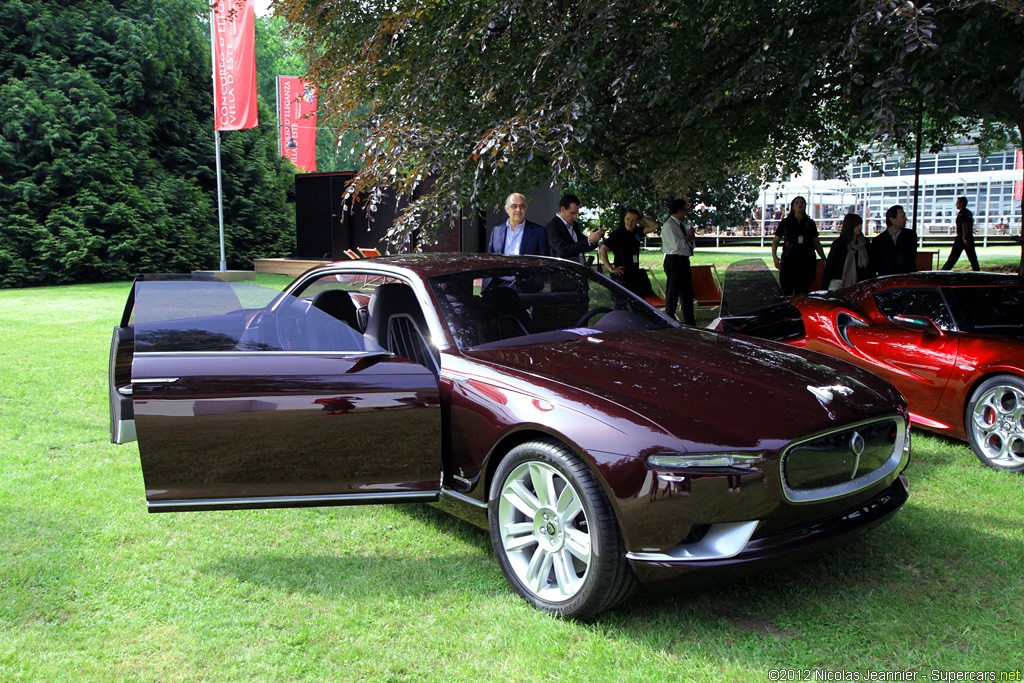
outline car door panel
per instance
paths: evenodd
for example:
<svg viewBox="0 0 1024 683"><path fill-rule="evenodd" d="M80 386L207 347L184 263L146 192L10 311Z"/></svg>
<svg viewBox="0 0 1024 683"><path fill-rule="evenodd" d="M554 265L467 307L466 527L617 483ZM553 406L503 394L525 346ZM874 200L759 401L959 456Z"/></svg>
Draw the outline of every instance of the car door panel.
<svg viewBox="0 0 1024 683"><path fill-rule="evenodd" d="M932 332L922 332L889 325L883 326L873 325L868 327L849 326L845 331L852 348L848 349L850 360L891 382L904 393L912 409L931 411L937 406L957 358L958 341L955 336Z"/></svg>
<svg viewBox="0 0 1024 683"><path fill-rule="evenodd" d="M112 415L116 395L122 418L126 411L123 398L130 394L148 502L151 511L320 505L435 500L440 490L441 452L441 415L436 376L428 369L368 342L362 333L303 300L253 285L172 279L136 280L122 322L123 338L131 337L131 347L116 334L111 357ZM130 387L124 385L124 368L130 362Z"/></svg>
<svg viewBox="0 0 1024 683"><path fill-rule="evenodd" d="M128 326L114 328L111 342L108 372L108 383L110 415L111 442L117 444L127 443L136 440L133 407L132 403L131 370L133 343L133 329Z"/></svg>
<svg viewBox="0 0 1024 683"><path fill-rule="evenodd" d="M435 499L440 486L441 421L437 382L432 373L419 365L387 354L258 352L254 353L136 353L132 370L133 405L147 496L151 509L205 509L225 507L280 507Z"/></svg>

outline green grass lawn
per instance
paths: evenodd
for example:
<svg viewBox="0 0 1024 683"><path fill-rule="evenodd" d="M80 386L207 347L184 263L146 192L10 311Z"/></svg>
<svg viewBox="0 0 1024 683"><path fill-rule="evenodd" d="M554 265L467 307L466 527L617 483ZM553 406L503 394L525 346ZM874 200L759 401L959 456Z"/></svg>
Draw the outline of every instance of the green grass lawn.
<svg viewBox="0 0 1024 683"><path fill-rule="evenodd" d="M129 291L127 283L0 291L0 681L220 682L347 681L769 681L769 669L828 669L862 673L911 669L926 681L930 671L1024 669L1024 479L983 468L965 445L915 431L909 504L892 521L835 552L715 590L642 594L590 624L554 620L526 606L503 581L485 533L427 506L365 507L148 515L136 444L115 446L108 443L107 374L109 337ZM288 278L260 277L261 282L279 285Z"/></svg>

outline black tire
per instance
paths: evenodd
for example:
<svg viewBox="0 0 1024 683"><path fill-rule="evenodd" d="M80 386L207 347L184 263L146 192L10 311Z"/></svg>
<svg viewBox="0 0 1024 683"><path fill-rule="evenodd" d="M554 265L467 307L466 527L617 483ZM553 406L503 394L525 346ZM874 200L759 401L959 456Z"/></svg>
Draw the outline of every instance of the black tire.
<svg viewBox="0 0 1024 683"><path fill-rule="evenodd" d="M965 414L965 425L969 442L975 454L981 462L994 469L1013 472L1024 472L1024 379L1010 374L993 376L981 384L972 395Z"/></svg>
<svg viewBox="0 0 1024 683"><path fill-rule="evenodd" d="M623 539L612 508L594 474L564 445L555 441L539 440L522 444L512 449L498 466L489 491L489 524L492 542L499 565L513 589L536 608L564 618L586 619L615 606L627 598L636 587L636 580L626 560Z"/></svg>

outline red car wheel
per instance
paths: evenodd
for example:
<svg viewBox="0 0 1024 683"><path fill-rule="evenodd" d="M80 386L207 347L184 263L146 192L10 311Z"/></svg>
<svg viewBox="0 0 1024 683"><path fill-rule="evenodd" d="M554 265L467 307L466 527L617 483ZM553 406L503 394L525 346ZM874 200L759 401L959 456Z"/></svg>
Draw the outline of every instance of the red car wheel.
<svg viewBox="0 0 1024 683"><path fill-rule="evenodd" d="M966 414L967 430L969 441L977 457L985 464L995 469L1017 472L1024 471L1024 380L1016 376L1005 374L990 378L980 385L971 397Z"/></svg>

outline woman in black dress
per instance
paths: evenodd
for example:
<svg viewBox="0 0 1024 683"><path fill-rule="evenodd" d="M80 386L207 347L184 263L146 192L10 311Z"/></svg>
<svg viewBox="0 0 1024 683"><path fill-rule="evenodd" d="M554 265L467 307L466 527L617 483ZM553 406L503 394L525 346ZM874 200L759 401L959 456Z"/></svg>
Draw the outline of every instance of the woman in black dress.
<svg viewBox="0 0 1024 683"><path fill-rule="evenodd" d="M796 196L791 203L790 214L779 223L772 245L772 254L774 263L779 272L780 287L785 296L808 293L813 285L816 273L815 252L824 260L825 256L819 240L815 222L806 213L806 201L804 197ZM776 251L780 242L783 246L781 260Z"/></svg>

